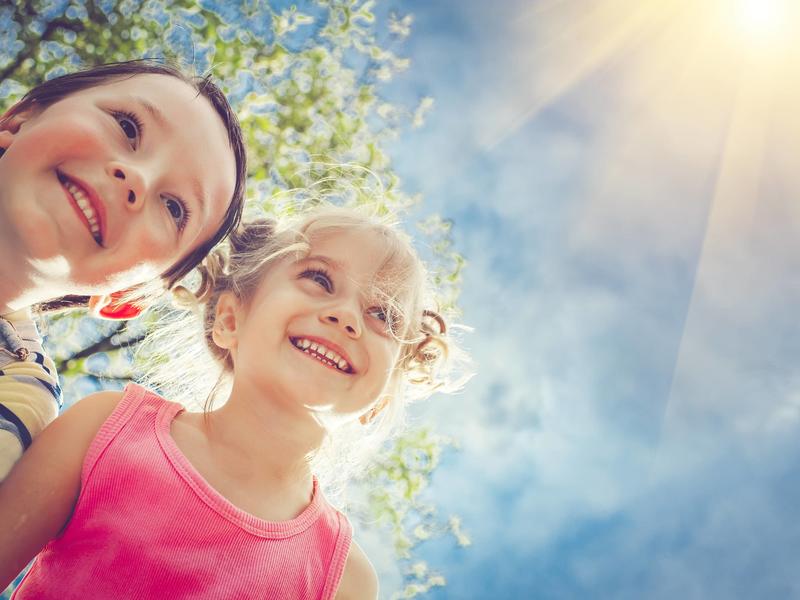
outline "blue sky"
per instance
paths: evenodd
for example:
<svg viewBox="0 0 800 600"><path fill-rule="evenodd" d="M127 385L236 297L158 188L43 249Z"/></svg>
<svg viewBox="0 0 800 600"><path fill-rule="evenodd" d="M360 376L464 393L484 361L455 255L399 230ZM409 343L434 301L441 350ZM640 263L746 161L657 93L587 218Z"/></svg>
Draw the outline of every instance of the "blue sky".
<svg viewBox="0 0 800 600"><path fill-rule="evenodd" d="M429 490L444 514L461 514L474 545L462 550L446 539L422 544L420 554L447 576L448 584L431 598L783 598L800 595L796 581L800 455L799 330L796 318L800 176L796 175L800 121L794 114L800 94L797 44L775 50L728 20L732 11L674 0L642 1L472 2L404 2L388 8L415 15L411 35L401 50L412 65L387 88L389 99L410 103L431 95L436 102L423 127L403 134L390 150L407 191L424 195L421 213L436 211L455 220L455 244L468 260L462 297L465 323L476 329L464 341L476 360L477 375L461 395L436 397L414 415L461 440L461 449L446 456ZM399 576L376 538L365 540L388 590ZM797 25L797 14L785 13L784 28Z"/></svg>

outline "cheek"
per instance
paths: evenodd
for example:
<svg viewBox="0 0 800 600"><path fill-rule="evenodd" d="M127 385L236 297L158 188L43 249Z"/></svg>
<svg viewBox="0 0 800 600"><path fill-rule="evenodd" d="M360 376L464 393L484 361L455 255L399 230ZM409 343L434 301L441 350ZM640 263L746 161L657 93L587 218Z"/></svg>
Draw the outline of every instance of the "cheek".
<svg viewBox="0 0 800 600"><path fill-rule="evenodd" d="M97 152L107 148L109 143L109 134L96 119L90 119L80 116L54 114L48 116L48 120L32 123L29 131L19 138L20 151L46 161L53 160L59 162L71 159L81 160L98 156Z"/></svg>
<svg viewBox="0 0 800 600"><path fill-rule="evenodd" d="M118 253L120 260L132 264L144 262L158 265L163 272L189 253L190 247L176 246L175 239L176 234L157 212L157 207L153 206L153 210L139 218L129 219L126 225L125 235L121 243Z"/></svg>
<svg viewBox="0 0 800 600"><path fill-rule="evenodd" d="M373 353L373 357L375 357L374 365L376 366L376 378L380 377L381 381L379 383L381 389L391 376L392 369L395 365L399 355L399 349L395 343L386 342L382 344L380 348Z"/></svg>

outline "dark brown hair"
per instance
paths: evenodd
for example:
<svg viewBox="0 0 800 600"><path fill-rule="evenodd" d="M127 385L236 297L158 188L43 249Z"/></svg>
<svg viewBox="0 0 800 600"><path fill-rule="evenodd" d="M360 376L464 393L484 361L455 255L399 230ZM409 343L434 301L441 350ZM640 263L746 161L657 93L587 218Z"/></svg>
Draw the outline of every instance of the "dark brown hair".
<svg viewBox="0 0 800 600"><path fill-rule="evenodd" d="M169 289L179 280L197 266L215 245L230 234L240 222L243 209L246 178L246 154L243 136L238 119L220 88L207 76L203 77L189 76L173 65L148 59L104 64L48 80L30 89L0 120L0 128L7 119L34 107L43 109L77 92L121 79L143 74L156 74L174 77L188 84L211 103L225 126L236 163L236 180L233 195L220 227L211 238L192 251L189 255L161 275ZM85 306L89 298L82 296L66 296L38 306L40 310Z"/></svg>

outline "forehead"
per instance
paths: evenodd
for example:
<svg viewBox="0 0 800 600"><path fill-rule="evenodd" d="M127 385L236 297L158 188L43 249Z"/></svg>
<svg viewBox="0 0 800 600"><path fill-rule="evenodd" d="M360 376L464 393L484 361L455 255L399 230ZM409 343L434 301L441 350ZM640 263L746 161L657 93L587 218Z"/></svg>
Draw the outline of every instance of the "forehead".
<svg viewBox="0 0 800 600"><path fill-rule="evenodd" d="M358 279L366 279L370 280L378 277L389 267L385 264L389 253L389 247L384 237L374 231L364 230L354 230L350 231L327 231L319 232L310 239L309 252L309 257L325 257L331 260L333 266L347 271L349 275Z"/></svg>
<svg viewBox="0 0 800 600"><path fill-rule="evenodd" d="M140 92L163 97L172 96L181 96L185 99L190 99L197 93L192 86L179 78L170 75L155 73L138 73L112 76L94 86L75 92L71 96L109 92L119 92L123 93Z"/></svg>

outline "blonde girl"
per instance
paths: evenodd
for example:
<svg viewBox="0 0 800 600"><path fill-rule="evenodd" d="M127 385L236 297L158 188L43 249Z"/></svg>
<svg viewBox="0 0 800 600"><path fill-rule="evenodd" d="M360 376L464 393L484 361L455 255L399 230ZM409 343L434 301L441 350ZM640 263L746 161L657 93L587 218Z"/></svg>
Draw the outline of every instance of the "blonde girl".
<svg viewBox="0 0 800 600"><path fill-rule="evenodd" d="M427 303L424 268L408 241L397 229L349 208L323 208L286 227L264 220L241 227L231 238L229 255L208 257L199 296L205 308L202 337L217 366L204 371L209 382L227 378L225 403L207 412L190 412L133 383L122 392L102 392L77 403L40 436L0 490L0 585L6 584L38 552L35 562L13 598L175 598L374 599L377 595L377 577L364 552L353 542L350 522L327 502L320 487L319 458L326 443L355 429L367 435L402 406L410 391L435 389L448 346L444 322ZM180 352L172 357L174 378L183 371ZM44 488L27 501L25 489Z"/></svg>
<svg viewBox="0 0 800 600"><path fill-rule="evenodd" d="M129 318L139 313L141 303L130 303L172 286L187 273L238 223L242 211L245 174L245 152L240 126L221 90L207 78L192 78L167 65L143 60L105 65L51 79L33 88L0 118L0 384L0 482L34 437L57 415L61 396L55 367L44 350L29 307L60 308L93 306L96 313L107 318Z"/></svg>

